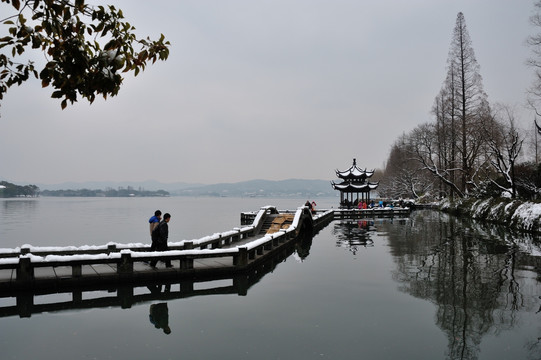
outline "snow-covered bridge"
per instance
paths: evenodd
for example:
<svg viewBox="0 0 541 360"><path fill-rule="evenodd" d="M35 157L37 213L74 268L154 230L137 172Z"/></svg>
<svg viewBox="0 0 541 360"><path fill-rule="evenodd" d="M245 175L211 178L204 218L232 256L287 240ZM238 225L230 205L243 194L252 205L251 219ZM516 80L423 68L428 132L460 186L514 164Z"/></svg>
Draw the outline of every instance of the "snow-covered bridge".
<svg viewBox="0 0 541 360"><path fill-rule="evenodd" d="M335 218L373 217L403 215L409 213L409 209L391 208L345 210L343 209L320 210L312 214L307 206L303 206L293 211L278 211L274 206L266 206L255 212L241 214L241 223L248 225L198 239L169 244L169 250L164 252L150 252L150 244L120 244L112 243L102 246L66 247L34 247L30 246L13 249L0 249L0 292L7 293L24 289L45 289L52 290L85 285L115 283L128 283L223 274L232 274L246 271L280 252L285 245L305 235L311 238L314 232L325 226ZM155 258L172 260L173 268L165 268L160 265L156 268L149 267L148 263Z"/></svg>

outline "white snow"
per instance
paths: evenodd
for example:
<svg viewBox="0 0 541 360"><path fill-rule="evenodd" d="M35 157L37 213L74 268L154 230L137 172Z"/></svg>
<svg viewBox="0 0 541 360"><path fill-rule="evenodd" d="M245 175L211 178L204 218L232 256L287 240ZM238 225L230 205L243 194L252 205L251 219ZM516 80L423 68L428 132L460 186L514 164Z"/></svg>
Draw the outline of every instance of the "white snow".
<svg viewBox="0 0 541 360"><path fill-rule="evenodd" d="M0 258L0 265L17 264L20 258L30 258L32 263L59 262L67 262L81 260L98 260L119 259L122 254L128 254L132 257L136 258L169 255L176 255L219 254L229 255L238 252L238 248L213 249L174 250L154 252L129 250L136 248L149 248L150 244L136 243L123 244L111 242L104 245L86 245L78 247L73 246L61 247L40 247L26 244L14 249L0 248L0 253L7 255L12 254L20 256ZM517 208L512 217L513 221L517 223L529 231L535 223L541 221L541 204L529 203L524 203ZM232 230L203 237L199 239L185 240L170 243L171 246L180 246L189 241L196 247L200 244L204 244L217 239L253 231L254 225L240 228L235 226ZM292 225L273 234L269 234L243 245L248 250L254 249L279 236L283 236L288 233L296 230L304 206L297 209ZM105 251L98 254L56 255L38 256L31 253L46 252L79 251L89 251ZM474 213L478 214L489 205L489 200L481 200L475 203ZM255 225L261 220L265 212L274 206L261 207L254 221ZM335 210L331 209L313 216L317 218L327 215ZM531 248L531 254L535 256L541 255L541 249ZM108 254L105 252L113 246L122 251ZM509 211L513 203L505 205L505 212ZM28 254L20 255L21 249L28 250ZM497 206L489 212L497 214Z"/></svg>
<svg viewBox="0 0 541 360"><path fill-rule="evenodd" d="M529 203L524 203L517 208L512 217L512 221L516 221L521 224L522 224L525 229L531 230L535 222L539 222L541 218L541 204Z"/></svg>

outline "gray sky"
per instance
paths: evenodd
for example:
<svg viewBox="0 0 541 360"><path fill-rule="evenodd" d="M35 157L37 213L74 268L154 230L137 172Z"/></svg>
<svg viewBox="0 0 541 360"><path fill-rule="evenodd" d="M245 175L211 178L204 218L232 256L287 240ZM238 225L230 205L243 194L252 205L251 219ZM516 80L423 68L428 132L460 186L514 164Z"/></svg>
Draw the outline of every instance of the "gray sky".
<svg viewBox="0 0 541 360"><path fill-rule="evenodd" d="M521 0L349 0L204 0L152 1L110 0L137 29L137 34L157 38L162 32L172 44L169 60L150 66L136 78L128 74L118 96L104 101L98 98L92 106L82 100L62 111L59 101L50 98L51 88L42 89L37 79L9 90L0 108L0 179L20 183L54 184L69 181L144 181L217 183L261 179L277 180L293 178L334 180L334 169L345 170L355 157L359 166L370 169L383 167L392 144L399 136L432 119L430 109L446 75L446 62L458 11L463 11L490 104L498 102L516 106L524 126L533 120L532 112L523 109L533 72L524 64L530 53L524 41L535 29L527 22L534 9L533 1Z"/></svg>

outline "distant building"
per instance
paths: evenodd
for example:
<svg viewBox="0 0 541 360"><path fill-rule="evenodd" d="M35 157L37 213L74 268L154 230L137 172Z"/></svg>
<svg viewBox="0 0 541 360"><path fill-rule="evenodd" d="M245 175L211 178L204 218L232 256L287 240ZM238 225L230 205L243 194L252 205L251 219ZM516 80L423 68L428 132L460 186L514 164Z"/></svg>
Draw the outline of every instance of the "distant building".
<svg viewBox="0 0 541 360"><path fill-rule="evenodd" d="M344 171L340 171L336 170L336 175L341 179L340 183L331 182L334 189L340 191L340 207L346 207L357 206L359 202L365 202L368 204L370 201L370 192L378 187L379 183L372 183L367 180L374 174L374 170L368 171L360 169L356 164L356 159L353 159L353 165L348 169Z"/></svg>

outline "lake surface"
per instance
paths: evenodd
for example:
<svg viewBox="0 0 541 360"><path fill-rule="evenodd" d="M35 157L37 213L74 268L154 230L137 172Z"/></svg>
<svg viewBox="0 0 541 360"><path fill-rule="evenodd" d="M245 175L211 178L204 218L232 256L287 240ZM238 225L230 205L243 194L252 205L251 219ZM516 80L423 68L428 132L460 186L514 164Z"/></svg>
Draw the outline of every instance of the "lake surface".
<svg viewBox="0 0 541 360"><path fill-rule="evenodd" d="M487 226L431 211L416 211L407 219L348 221L333 221L310 240L299 244L291 254L260 276L243 294L228 294L221 290L229 283L228 279L196 285L207 288L200 293L172 298L143 286L133 290L142 299L124 308L116 305L37 312L28 317L0 316L2 359L366 359L541 359L541 253L539 239L523 234L511 233L499 227ZM171 213L170 241L193 239L239 227L241 211L254 211L265 205L274 205L281 209L295 209L307 199L229 198L171 198L52 198L0 200L0 247L11 248L27 244L38 246L101 245L109 242L130 243L149 243L147 220L157 208ZM33 298L36 305L57 304L71 300L71 294L51 294ZM112 289L83 294L83 299L116 298L121 291ZM316 199L319 208L330 208L339 202L334 199ZM0 307L15 306L16 298L0 297ZM180 292L182 284L171 284L170 293ZM166 321L170 331L163 330Z"/></svg>

